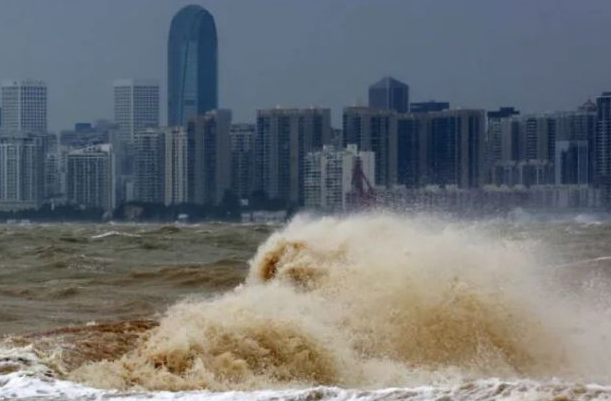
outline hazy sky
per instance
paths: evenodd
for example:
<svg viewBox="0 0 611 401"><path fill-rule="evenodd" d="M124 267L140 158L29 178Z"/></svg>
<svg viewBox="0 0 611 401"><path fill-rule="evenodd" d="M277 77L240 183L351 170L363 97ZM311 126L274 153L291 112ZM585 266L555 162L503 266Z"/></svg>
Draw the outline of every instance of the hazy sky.
<svg viewBox="0 0 611 401"><path fill-rule="evenodd" d="M73 126L74 122L112 117L112 82L116 77L158 78L162 86L161 119L166 121L166 45L171 18L183 5L194 3L206 7L215 16L219 38L220 106L234 110L234 121L254 121L256 109L276 106L325 106L334 109L334 126L341 126L339 118L343 106L366 102L366 87L385 75L391 75L410 84L412 101L433 99L450 101L453 106L491 108L503 105L514 105L526 112L570 109L605 90L611 90L611 0L216 0L196 1L174 0L0 0L0 78L41 78L49 85L49 120L51 129L57 130Z"/></svg>

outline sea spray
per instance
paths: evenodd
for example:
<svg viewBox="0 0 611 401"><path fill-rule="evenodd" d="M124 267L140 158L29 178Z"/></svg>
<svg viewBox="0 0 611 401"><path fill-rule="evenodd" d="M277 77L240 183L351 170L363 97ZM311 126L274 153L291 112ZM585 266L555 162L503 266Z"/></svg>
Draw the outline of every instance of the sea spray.
<svg viewBox="0 0 611 401"><path fill-rule="evenodd" d="M543 272L534 247L528 240L511 240L494 237L472 225L453 224L428 218L391 215L365 215L342 218L297 218L263 243L250 263L250 273L245 285L213 299L183 302L170 308L157 326L144 335L135 348L116 360L87 364L70 373L69 378L96 387L118 389L141 388L152 390L248 390L331 385L356 388L406 387L442 381L464 381L487 377L545 379L553 377L576 379L595 376L604 382L609 380L608 352L598 330L593 336L581 324L587 311L542 288ZM585 350L599 348L598 355Z"/></svg>

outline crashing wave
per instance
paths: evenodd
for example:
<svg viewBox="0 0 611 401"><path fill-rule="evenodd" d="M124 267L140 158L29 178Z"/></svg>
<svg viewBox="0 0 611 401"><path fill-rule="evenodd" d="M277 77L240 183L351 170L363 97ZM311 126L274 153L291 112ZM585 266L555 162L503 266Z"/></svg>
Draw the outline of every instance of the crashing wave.
<svg viewBox="0 0 611 401"><path fill-rule="evenodd" d="M367 215L344 218L298 218L266 240L250 263L250 274L245 284L214 299L185 301L169 309L157 326L146 332L133 349L118 358L81 365L66 377L93 387L111 389L244 391L311 387L320 385L359 388L409 387L495 377L505 380L548 380L554 377L576 381L584 379L607 383L611 377L611 353L606 346L608 313L585 300L567 298L562 287L550 292L549 272L539 267L533 242L500 238L467 224L455 225L424 218L389 215ZM590 325L595 316L599 326Z"/></svg>

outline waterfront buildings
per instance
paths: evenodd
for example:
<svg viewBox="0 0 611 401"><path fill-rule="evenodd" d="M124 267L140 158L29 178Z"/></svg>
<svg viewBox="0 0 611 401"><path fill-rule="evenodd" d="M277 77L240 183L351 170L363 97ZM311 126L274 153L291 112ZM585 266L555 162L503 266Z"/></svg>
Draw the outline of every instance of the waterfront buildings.
<svg viewBox="0 0 611 401"><path fill-rule="evenodd" d="M487 136L486 161L488 174L487 181L499 185L507 184L512 185L518 184L514 179L515 164L519 162L522 158L523 127L521 119L517 116L521 113L513 107L502 107L498 110L487 112L488 123Z"/></svg>
<svg viewBox="0 0 611 401"><path fill-rule="evenodd" d="M367 107L349 107L344 109L343 116L343 136L344 146L351 144L357 145L358 149L364 151L372 151L375 155L375 176L374 185L389 187L397 183L397 121L396 112L389 110L384 110Z"/></svg>
<svg viewBox="0 0 611 401"><path fill-rule="evenodd" d="M253 182L254 178L254 152L255 124L235 124L231 126L230 138L231 146L231 189L236 196L241 199L248 199L251 195L254 188Z"/></svg>
<svg viewBox="0 0 611 401"><path fill-rule="evenodd" d="M163 203L166 205L176 205L188 202L188 160L187 133L185 129L181 127L173 127L161 130L162 144L163 184Z"/></svg>
<svg viewBox="0 0 611 401"><path fill-rule="evenodd" d="M257 128L255 140L255 188L263 192L271 199L277 199L287 204L302 205L304 200L303 195L304 176L303 165L305 155L310 151L322 149L323 144L329 143L331 130L330 123L330 110L321 108L293 109L285 109L277 108L257 111Z"/></svg>
<svg viewBox="0 0 611 401"><path fill-rule="evenodd" d="M42 138L38 136L27 137L21 136L12 137L4 136L0 138L0 210L36 209L40 206L44 190L43 175L43 164L44 154Z"/></svg>
<svg viewBox="0 0 611 401"><path fill-rule="evenodd" d="M163 187L163 181L165 176L164 165L164 157L165 155L163 147L165 143L162 130L150 128L144 131L136 133L134 137L134 201L150 203L163 203L165 199Z"/></svg>
<svg viewBox="0 0 611 401"><path fill-rule="evenodd" d="M427 184L428 180L427 175L428 174L426 146L427 142L426 130L427 126L427 119L419 115L413 114L402 114L397 116L397 145L396 149L397 171L397 184L404 185L409 188L415 188Z"/></svg>
<svg viewBox="0 0 611 401"><path fill-rule="evenodd" d="M367 182L373 182L375 175L375 156L373 152L360 152L355 144L350 144L345 149L337 148L331 145L325 145L322 150L311 152L306 155L304 163L304 206L308 209L316 209L328 212L337 212L346 211L348 204L348 195L353 189L357 162Z"/></svg>
<svg viewBox="0 0 611 401"><path fill-rule="evenodd" d="M217 34L214 18L209 12L200 6L192 5L183 8L172 18L168 43L168 126L186 126L188 121L197 116L218 108L218 83Z"/></svg>
<svg viewBox="0 0 611 401"><path fill-rule="evenodd" d="M231 189L231 140L230 136L231 122L231 110L213 110L197 116L188 123L189 159L189 181L190 193L189 198L192 203L201 204L210 204L215 205L221 202L226 191Z"/></svg>
<svg viewBox="0 0 611 401"><path fill-rule="evenodd" d="M458 109L431 113L427 114L427 176L428 184L443 186L456 186L460 188L477 188L485 184L485 114L484 110Z"/></svg>
<svg viewBox="0 0 611 401"><path fill-rule="evenodd" d="M111 144L100 144L70 151L67 156L67 170L66 177L67 199L70 204L86 208L99 208L111 213L116 206L115 197L115 166L113 150Z"/></svg>
<svg viewBox="0 0 611 401"><path fill-rule="evenodd" d="M148 129L135 135L134 158L134 200L140 202L165 204L166 206L188 202L188 138L186 130L181 127L164 127L155 129Z"/></svg>
<svg viewBox="0 0 611 401"><path fill-rule="evenodd" d="M595 185L602 190L603 203L611 208L611 92L603 92L597 99L597 126L595 142Z"/></svg>
<svg viewBox="0 0 611 401"><path fill-rule="evenodd" d="M520 117L509 108L489 113L488 136L488 151L490 174L489 183L509 186L522 185L529 187L535 185L589 185L594 180L594 152L596 135L596 113L591 102L574 111L539 114Z"/></svg>
<svg viewBox="0 0 611 401"><path fill-rule="evenodd" d="M41 134L47 132L47 86L43 81L37 80L27 79L25 80L8 80L2 81L1 89L2 111L2 134L9 136L32 134Z"/></svg>
<svg viewBox="0 0 611 401"><path fill-rule="evenodd" d="M554 179L556 185L588 185L590 180L589 177L589 157L588 142L581 140L564 140L556 142L555 152L554 169L555 172Z"/></svg>
<svg viewBox="0 0 611 401"><path fill-rule="evenodd" d="M157 81L153 80L131 79L115 80L113 87L114 91L114 122L118 125L119 137L123 143L132 143L134 138L135 133L140 132L148 128L155 128L159 126L159 85Z"/></svg>

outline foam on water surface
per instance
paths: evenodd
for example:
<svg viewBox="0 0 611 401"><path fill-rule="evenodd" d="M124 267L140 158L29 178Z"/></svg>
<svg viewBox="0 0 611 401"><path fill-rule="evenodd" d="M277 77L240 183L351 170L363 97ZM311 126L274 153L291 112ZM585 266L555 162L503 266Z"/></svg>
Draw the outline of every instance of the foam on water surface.
<svg viewBox="0 0 611 401"><path fill-rule="evenodd" d="M0 377L0 400L32 400L65 401L112 400L133 401L150 400L171 401L341 401L397 401L401 400L422 401L465 401L469 400L492 401L575 401L579 400L604 401L611 400L611 387L570 383L558 381L538 382L525 380L517 381L504 381L497 379L481 380L450 385L432 385L409 388L391 388L372 390L343 389L335 387L320 387L292 390L232 391L223 392L201 391L173 392L151 392L100 390L70 382L53 379L40 379L23 372L18 372Z"/></svg>

